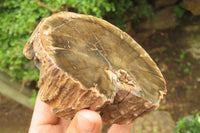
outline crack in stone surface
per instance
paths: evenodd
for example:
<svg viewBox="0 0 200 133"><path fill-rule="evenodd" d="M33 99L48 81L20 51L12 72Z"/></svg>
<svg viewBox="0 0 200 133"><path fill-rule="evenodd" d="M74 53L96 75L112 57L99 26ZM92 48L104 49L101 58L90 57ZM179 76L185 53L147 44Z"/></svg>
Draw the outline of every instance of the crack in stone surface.
<svg viewBox="0 0 200 133"><path fill-rule="evenodd" d="M128 35L112 25L103 20L95 18L91 16L74 14L75 13L63 12L64 13L59 13L43 20L38 26L32 35L24 50L25 55L30 59L34 58L36 66L39 63L40 75L39 85L40 89L39 94L41 100L49 104L53 112L58 116L67 119L72 119L76 112L85 108L101 112L102 120L108 123L116 123L121 124L130 123L139 116L158 107L162 95L166 93L165 86L165 82L159 70L156 65L146 52L130 37Z"/></svg>

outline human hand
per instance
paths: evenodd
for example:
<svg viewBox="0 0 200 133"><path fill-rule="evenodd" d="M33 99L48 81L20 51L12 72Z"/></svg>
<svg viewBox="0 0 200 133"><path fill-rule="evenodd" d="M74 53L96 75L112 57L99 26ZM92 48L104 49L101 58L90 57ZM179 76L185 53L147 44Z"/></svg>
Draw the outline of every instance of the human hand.
<svg viewBox="0 0 200 133"><path fill-rule="evenodd" d="M83 110L79 111L71 121L69 120L65 120L57 117L53 114L50 111L50 109L48 105L43 102L38 98L37 97L35 108L34 110L30 128L28 133L101 133L103 123L100 115L96 112L88 110ZM132 125L121 125L113 124L109 130L108 133L131 133Z"/></svg>

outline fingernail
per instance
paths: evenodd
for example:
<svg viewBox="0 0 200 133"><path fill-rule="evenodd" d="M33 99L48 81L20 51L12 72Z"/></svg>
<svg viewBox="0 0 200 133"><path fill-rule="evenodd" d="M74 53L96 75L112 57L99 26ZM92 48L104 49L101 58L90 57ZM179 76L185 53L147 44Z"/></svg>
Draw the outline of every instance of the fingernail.
<svg viewBox="0 0 200 133"><path fill-rule="evenodd" d="M91 120L90 122L90 117L92 117L86 114L79 114L78 120L77 127L81 133L92 133L94 131L95 127L95 122L94 124Z"/></svg>

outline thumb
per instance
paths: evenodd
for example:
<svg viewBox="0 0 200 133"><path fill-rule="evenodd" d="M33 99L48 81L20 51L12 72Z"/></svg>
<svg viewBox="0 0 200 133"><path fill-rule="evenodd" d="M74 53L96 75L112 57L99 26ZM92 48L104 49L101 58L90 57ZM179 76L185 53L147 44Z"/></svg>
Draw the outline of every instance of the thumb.
<svg viewBox="0 0 200 133"><path fill-rule="evenodd" d="M102 125L102 121L101 116L97 113L93 111L87 110L82 110L77 113L69 126L68 131L67 129L67 133L101 133Z"/></svg>

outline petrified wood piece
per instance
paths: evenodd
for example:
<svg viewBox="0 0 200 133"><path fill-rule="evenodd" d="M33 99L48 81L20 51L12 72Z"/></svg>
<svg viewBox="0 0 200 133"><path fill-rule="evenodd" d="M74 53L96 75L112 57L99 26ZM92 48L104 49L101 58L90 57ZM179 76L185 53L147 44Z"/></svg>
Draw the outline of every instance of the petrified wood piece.
<svg viewBox="0 0 200 133"><path fill-rule="evenodd" d="M96 111L100 111L103 121L109 124L116 123L121 124L133 122L137 117L157 108L161 99L166 92L165 81L157 66L141 46L135 42L132 38L122 31L109 23L105 21L88 15L84 15L67 12L60 12L42 20L35 30L25 47L23 52L28 59L33 59L36 66L40 69L39 94L41 100L49 104L53 113L60 117L67 119L72 119L76 112L82 109L88 109Z"/></svg>

